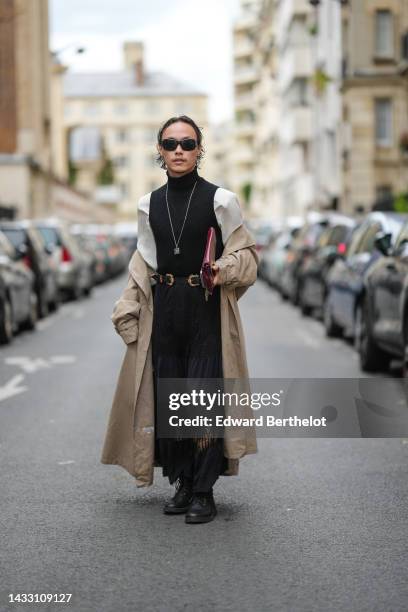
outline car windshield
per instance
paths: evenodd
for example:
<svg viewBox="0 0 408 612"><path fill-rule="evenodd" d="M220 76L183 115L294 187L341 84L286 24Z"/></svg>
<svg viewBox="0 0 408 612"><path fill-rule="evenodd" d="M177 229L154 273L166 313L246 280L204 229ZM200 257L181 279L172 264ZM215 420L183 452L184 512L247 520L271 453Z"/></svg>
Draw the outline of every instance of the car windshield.
<svg viewBox="0 0 408 612"><path fill-rule="evenodd" d="M44 240L45 244L49 245L49 243L52 247L59 246L60 246L60 242L57 231L54 228L50 227L42 226L44 227L39 227L38 229Z"/></svg>
<svg viewBox="0 0 408 612"><path fill-rule="evenodd" d="M13 246L7 237L0 230L0 254L9 257L9 258L14 259L16 254Z"/></svg>
<svg viewBox="0 0 408 612"><path fill-rule="evenodd" d="M16 249L22 245L26 244L26 234L24 230L16 228L2 228L3 233L4 233Z"/></svg>

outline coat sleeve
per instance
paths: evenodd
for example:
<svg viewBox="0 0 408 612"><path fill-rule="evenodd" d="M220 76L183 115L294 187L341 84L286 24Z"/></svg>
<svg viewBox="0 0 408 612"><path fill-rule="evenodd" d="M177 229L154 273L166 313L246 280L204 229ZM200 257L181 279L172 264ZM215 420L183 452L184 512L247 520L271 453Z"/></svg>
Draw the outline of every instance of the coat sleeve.
<svg viewBox="0 0 408 612"><path fill-rule="evenodd" d="M115 303L111 319L116 332L120 335L125 343L129 344L136 341L138 337L139 323L139 317L141 306L138 293L138 288L131 274L129 272L128 282L119 299Z"/></svg>
<svg viewBox="0 0 408 612"><path fill-rule="evenodd" d="M218 259L215 263L219 268L219 283L230 289L234 289L238 287L246 287L254 284L257 279L258 258L255 247L250 246L235 251Z"/></svg>
<svg viewBox="0 0 408 612"><path fill-rule="evenodd" d="M215 263L219 268L219 283L230 289L241 287L247 287L255 283L257 278L258 258L253 237L244 225L244 220L238 198L235 193L219 187L215 195L214 204L216 217L222 232L224 245L227 254L222 255Z"/></svg>

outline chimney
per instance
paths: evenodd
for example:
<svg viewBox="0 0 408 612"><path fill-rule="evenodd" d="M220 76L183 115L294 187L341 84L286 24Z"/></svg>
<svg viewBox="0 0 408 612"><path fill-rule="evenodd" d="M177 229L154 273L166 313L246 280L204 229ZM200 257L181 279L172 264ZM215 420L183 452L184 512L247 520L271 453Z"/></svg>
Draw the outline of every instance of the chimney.
<svg viewBox="0 0 408 612"><path fill-rule="evenodd" d="M123 47L124 53L124 58L125 68L132 72L135 84L140 86L143 85L144 79L143 52L144 51L142 42L137 42L129 41L124 43Z"/></svg>

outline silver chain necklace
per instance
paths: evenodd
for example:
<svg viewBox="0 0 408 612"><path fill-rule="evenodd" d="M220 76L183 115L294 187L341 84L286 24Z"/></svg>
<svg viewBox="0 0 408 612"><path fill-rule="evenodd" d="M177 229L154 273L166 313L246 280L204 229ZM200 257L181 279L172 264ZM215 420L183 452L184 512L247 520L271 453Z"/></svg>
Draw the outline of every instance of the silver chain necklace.
<svg viewBox="0 0 408 612"><path fill-rule="evenodd" d="M180 252L179 244L184 227L185 223L187 217L190 204L197 182L197 180L194 185L189 198L187 207L183 223L180 232L177 242L176 240L172 222L170 212L168 200L168 181L166 187L166 201L169 219L175 246L174 249L174 254L179 256Z"/></svg>

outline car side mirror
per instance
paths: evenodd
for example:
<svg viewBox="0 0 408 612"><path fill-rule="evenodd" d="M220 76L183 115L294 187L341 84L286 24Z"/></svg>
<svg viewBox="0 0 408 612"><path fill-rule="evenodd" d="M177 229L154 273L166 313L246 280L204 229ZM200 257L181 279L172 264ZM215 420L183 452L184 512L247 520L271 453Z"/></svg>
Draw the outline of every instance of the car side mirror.
<svg viewBox="0 0 408 612"><path fill-rule="evenodd" d="M389 255L391 248L391 244L392 234L390 233L378 232L375 237L374 243L377 249L384 255Z"/></svg>

